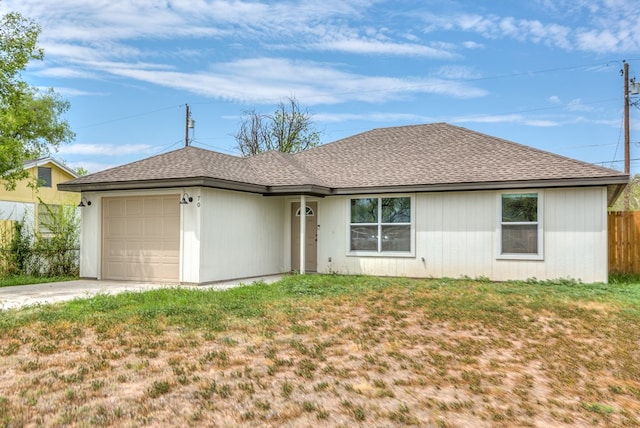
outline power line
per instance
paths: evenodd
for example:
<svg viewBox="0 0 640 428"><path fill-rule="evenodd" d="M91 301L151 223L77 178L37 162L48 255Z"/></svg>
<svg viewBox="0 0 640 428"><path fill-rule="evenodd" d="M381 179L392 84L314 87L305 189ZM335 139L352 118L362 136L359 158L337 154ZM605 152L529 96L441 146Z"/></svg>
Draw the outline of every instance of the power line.
<svg viewBox="0 0 640 428"><path fill-rule="evenodd" d="M112 119L105 121L92 124L79 127L76 129L84 129L92 127L99 126L116 122L130 119L163 111L171 109L176 108L176 106L169 106L171 107L166 107L159 109L130 115L122 117Z"/></svg>
<svg viewBox="0 0 640 428"><path fill-rule="evenodd" d="M176 141L165 147L159 151L152 155L153 156L155 156L165 152L175 145L184 143L184 140L180 139Z"/></svg>

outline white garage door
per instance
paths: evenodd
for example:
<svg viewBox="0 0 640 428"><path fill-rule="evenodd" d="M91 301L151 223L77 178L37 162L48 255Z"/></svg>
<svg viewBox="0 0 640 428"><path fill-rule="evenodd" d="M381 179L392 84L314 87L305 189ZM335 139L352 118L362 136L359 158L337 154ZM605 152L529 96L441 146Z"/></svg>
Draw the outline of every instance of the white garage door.
<svg viewBox="0 0 640 428"><path fill-rule="evenodd" d="M164 195L162 196L110 198L103 198L103 252L102 275L103 279L149 281L154 282L177 282L179 270L179 221L180 215L179 195Z"/></svg>

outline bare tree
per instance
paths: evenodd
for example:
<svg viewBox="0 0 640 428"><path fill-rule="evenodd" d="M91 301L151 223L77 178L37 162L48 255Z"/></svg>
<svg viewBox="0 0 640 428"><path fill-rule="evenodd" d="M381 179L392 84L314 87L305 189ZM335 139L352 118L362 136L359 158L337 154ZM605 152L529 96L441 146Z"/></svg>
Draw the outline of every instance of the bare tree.
<svg viewBox="0 0 640 428"><path fill-rule="evenodd" d="M294 97L288 97L286 101L280 102L276 111L271 115L258 113L255 109L244 111L239 131L234 136L238 149L243 157L247 157L260 153L273 150L290 153L296 153L317 146L320 140L320 133L315 129L311 115L307 109L302 110Z"/></svg>

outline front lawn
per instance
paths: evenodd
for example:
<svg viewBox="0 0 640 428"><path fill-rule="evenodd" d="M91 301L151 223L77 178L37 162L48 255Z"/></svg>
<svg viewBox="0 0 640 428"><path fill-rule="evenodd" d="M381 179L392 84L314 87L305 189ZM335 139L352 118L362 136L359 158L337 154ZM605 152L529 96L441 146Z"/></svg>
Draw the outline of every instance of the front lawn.
<svg viewBox="0 0 640 428"><path fill-rule="evenodd" d="M287 277L274 285L261 284L224 291L168 289L108 296L18 310L0 311L0 426L145 426L429 426L452 427L483 426L640 426L640 285L624 282L588 285L569 283L496 283L468 280L431 280L319 275Z"/></svg>
<svg viewBox="0 0 640 428"><path fill-rule="evenodd" d="M38 276L22 275L18 275L19 276L0 277L0 287L16 286L21 285L37 284L54 282L69 281L77 279L77 277L48 277Z"/></svg>

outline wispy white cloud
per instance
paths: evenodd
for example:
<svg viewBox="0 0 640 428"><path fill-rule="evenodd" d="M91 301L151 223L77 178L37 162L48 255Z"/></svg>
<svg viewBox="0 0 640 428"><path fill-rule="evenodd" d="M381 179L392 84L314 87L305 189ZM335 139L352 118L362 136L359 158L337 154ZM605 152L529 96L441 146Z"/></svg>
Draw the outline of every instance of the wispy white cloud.
<svg viewBox="0 0 640 428"><path fill-rule="evenodd" d="M574 7L588 16L589 26L573 27L568 23L559 24L552 18L525 19L494 14L462 13L423 14L418 28L416 16L406 20L407 27L375 26L366 23L367 13L378 4L375 0L343 0L265 2L249 0L172 0L168 1L140 0L133 2L121 0L68 0L56 3L55 7L40 0L0 0L0 13L14 9L34 18L43 25L42 44L47 53L47 67L33 71L40 76L75 79L127 78L206 96L245 102L273 102L294 94L308 105L333 104L354 101L377 103L414 97L423 94L433 94L464 99L482 97L489 92L467 80L482 77L473 68L455 65L415 75L405 69L396 74L352 72L349 64L315 61L299 61L285 58L287 53L312 51L345 53L366 56L412 57L448 60L461 58L466 50L483 48L483 44L469 39L468 33L478 34L487 39L505 38L567 49L615 52L640 46L639 12L626 10L626 17L615 0L591 0ZM200 40L212 53L217 43L238 44L246 48L236 56L208 64L202 51L184 47L191 44L167 44L177 39L183 41ZM197 59L195 68L168 65L162 57L179 55ZM438 40L420 30L437 30L464 33L453 42ZM276 47L288 51L279 58L270 56ZM585 111L582 104L569 104L568 111ZM555 7L569 9L571 2L560 0ZM552 7L553 3L542 0L538 7ZM67 94L73 94L72 84L67 86Z"/></svg>
<svg viewBox="0 0 640 428"><path fill-rule="evenodd" d="M292 51L338 52L370 56L375 55L455 59L462 45L434 41L421 41L417 36L409 37L407 28L395 29L354 24L349 19L361 19L376 0L361 0L346 2L338 0L267 2L234 0L217 0L213 2L182 0L159 2L155 0L140 0L135 2L106 0L67 0L52 7L38 0L20 0L20 9L25 15L33 17L44 26L41 43L47 54L47 67L35 71L40 76L76 79L100 79L116 76L183 90L206 96L245 101L278 99L293 93L311 103L338 103L347 100L379 102L418 93L431 93L462 98L482 97L486 92L470 85L441 78L375 76L344 72L342 66L329 63L308 63L259 57L251 59L257 52L277 48ZM202 68L206 58L193 49L172 49L160 42L170 39L174 44L177 39L233 43L241 40L243 46L256 46L237 57L242 59L214 64L213 69ZM180 54L199 59L200 69L176 68L163 63L161 58ZM19 0L0 0L0 13L17 5Z"/></svg>
<svg viewBox="0 0 640 428"><path fill-rule="evenodd" d="M340 39L320 42L312 46L314 49L364 54L371 54L382 55L380 54L399 56L420 56L444 59L450 59L456 57L457 55L449 51L428 46L412 43L403 43L387 42L376 40L354 39Z"/></svg>
<svg viewBox="0 0 640 428"><path fill-rule="evenodd" d="M579 112L583 112L592 111L594 107L587 105L583 104L582 100L580 98L576 98L567 103L566 107L564 108L568 111Z"/></svg>
<svg viewBox="0 0 640 428"><path fill-rule="evenodd" d="M382 112L356 113L324 113L320 112L313 115L314 120L324 123L355 122L358 121L370 121L383 123L388 122L423 123L431 122L435 121L434 117L408 113Z"/></svg>
<svg viewBox="0 0 640 428"><path fill-rule="evenodd" d="M76 79L96 79L100 76L97 73L89 71L71 67L48 67L35 71L34 74L45 77L63 78Z"/></svg>
<svg viewBox="0 0 640 428"><path fill-rule="evenodd" d="M534 120L525 120L523 123L529 126L538 127L555 127L560 126L563 124L561 123L556 121L548 120L538 120L532 119Z"/></svg>
<svg viewBox="0 0 640 428"><path fill-rule="evenodd" d="M564 26L552 23L543 23L538 20L517 19L512 17L502 17L494 15L489 15L485 16L470 14L465 14L453 17L447 27L454 29L459 29L469 32L476 32L489 39L504 38L511 38L522 42L527 41L556 46L565 49L570 49L571 45L569 37L571 32L569 27Z"/></svg>
<svg viewBox="0 0 640 428"><path fill-rule="evenodd" d="M448 121L454 123L525 123L525 117L521 115L515 114L508 114L506 115L477 115L454 117L449 119Z"/></svg>
<svg viewBox="0 0 640 428"><path fill-rule="evenodd" d="M473 41L466 41L462 43L462 46L467 49L480 49L484 47L484 45L480 43Z"/></svg>
<svg viewBox="0 0 640 428"><path fill-rule="evenodd" d="M432 32L437 30L470 32L478 34L488 39L508 38L522 42L529 42L551 46L566 50L576 50L600 53L618 53L637 52L640 48L640 8L631 8L626 0L553 1L541 0L540 4L543 10L553 12L546 16L547 20L540 19L527 19L491 14L484 15L471 13L445 14L424 13L425 31ZM570 26L571 19L561 19L562 23L554 22L556 17L560 16L565 18L580 14L582 18L578 26Z"/></svg>
<svg viewBox="0 0 640 428"><path fill-rule="evenodd" d="M104 156L120 156L134 154L147 154L155 150L152 146L145 144L130 144L126 145L100 144L72 143L74 144L64 145L59 148L58 152L64 155L81 155Z"/></svg>
<svg viewBox="0 0 640 428"><path fill-rule="evenodd" d="M490 123L494 124L499 123L517 123L534 127L550 127L559 126L562 124L560 121L547 119L541 119L533 118L518 114L506 114L504 115L477 115L456 117L449 119L450 122L455 123Z"/></svg>
<svg viewBox="0 0 640 428"><path fill-rule="evenodd" d="M85 169L90 173L93 173L119 166L119 163L111 163L91 161L75 161L71 162L67 162L67 166L68 166L72 169L76 170L81 167Z"/></svg>
<svg viewBox="0 0 640 428"><path fill-rule="evenodd" d="M430 93L461 98L472 98L486 95L486 91L459 80L438 78L420 77L399 78L380 76L369 76L345 72L334 66L308 61L299 61L283 58L254 58L213 65L210 70L198 72L185 72L168 70L152 65L147 69L142 64L114 63L104 63L94 64L106 73L152 83L167 87L184 90L201 95L239 101L273 103L287 96L294 95L309 105L324 104L334 104L349 101L379 102L401 98L416 94Z"/></svg>
<svg viewBox="0 0 640 428"><path fill-rule="evenodd" d="M441 66L437 71L437 75L447 79L459 79L463 80L476 79L481 77L480 73L472 67L457 65Z"/></svg>

